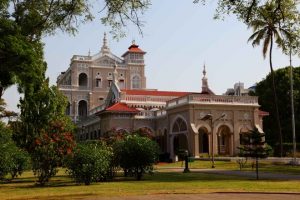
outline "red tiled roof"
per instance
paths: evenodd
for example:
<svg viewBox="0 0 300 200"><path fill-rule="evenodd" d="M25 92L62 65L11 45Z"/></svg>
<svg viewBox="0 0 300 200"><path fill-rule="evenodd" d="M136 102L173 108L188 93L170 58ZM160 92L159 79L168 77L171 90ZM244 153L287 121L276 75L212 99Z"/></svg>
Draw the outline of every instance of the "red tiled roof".
<svg viewBox="0 0 300 200"><path fill-rule="evenodd" d="M139 48L139 46L135 44L132 44L128 49L128 51L123 54L122 57L126 56L128 53L140 53L144 54L147 52L145 52Z"/></svg>
<svg viewBox="0 0 300 200"><path fill-rule="evenodd" d="M264 111L260 110L259 111L259 116L269 116L269 112Z"/></svg>
<svg viewBox="0 0 300 200"><path fill-rule="evenodd" d="M184 96L190 94L192 94L192 92L185 92L169 91L164 91L148 90L122 90L120 91L124 92L129 95L136 95L153 96L166 96L179 97Z"/></svg>
<svg viewBox="0 0 300 200"><path fill-rule="evenodd" d="M105 109L104 111L117 112L127 112L131 113L140 112L137 109L128 107L127 104L123 103L117 103Z"/></svg>

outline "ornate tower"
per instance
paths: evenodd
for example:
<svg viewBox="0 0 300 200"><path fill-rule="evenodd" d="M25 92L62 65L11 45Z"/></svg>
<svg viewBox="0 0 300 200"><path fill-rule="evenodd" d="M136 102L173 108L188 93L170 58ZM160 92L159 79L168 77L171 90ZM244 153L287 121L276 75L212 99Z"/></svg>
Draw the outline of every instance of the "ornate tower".
<svg viewBox="0 0 300 200"><path fill-rule="evenodd" d="M130 73L127 76L127 80L129 80L129 89L145 89L146 87L145 67L144 60L144 55L147 53L145 52L139 48L139 46L135 44L135 41L133 41L131 46L128 49L122 56L128 68Z"/></svg>

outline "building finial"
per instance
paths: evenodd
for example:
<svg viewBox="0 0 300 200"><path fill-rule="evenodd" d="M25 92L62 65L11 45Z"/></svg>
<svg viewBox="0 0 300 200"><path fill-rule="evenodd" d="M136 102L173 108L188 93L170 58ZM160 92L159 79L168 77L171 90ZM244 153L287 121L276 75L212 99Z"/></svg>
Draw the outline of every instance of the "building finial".
<svg viewBox="0 0 300 200"><path fill-rule="evenodd" d="M104 32L103 43L103 47L102 45L101 52L104 53L109 53L110 52L110 48L109 50L106 34L106 32Z"/></svg>
<svg viewBox="0 0 300 200"><path fill-rule="evenodd" d="M107 46L107 43L106 32L104 32L103 42L103 46Z"/></svg>
<svg viewBox="0 0 300 200"><path fill-rule="evenodd" d="M206 74L206 68L205 63L204 61L203 71L203 75L205 78Z"/></svg>
<svg viewBox="0 0 300 200"><path fill-rule="evenodd" d="M135 39L132 40L132 45L135 45Z"/></svg>
<svg viewBox="0 0 300 200"><path fill-rule="evenodd" d="M206 68L205 63L204 61L203 71L202 86L202 93L204 94L208 94L209 92L208 81L206 75Z"/></svg>

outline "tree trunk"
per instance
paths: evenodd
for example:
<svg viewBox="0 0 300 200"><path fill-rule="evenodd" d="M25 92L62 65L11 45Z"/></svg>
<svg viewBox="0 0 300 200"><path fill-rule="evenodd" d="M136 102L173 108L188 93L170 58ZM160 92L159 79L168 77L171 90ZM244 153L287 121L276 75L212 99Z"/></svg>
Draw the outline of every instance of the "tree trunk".
<svg viewBox="0 0 300 200"><path fill-rule="evenodd" d="M280 150L280 157L284 156L283 155L282 135L281 125L280 121L278 103L276 88L275 83L275 76L272 63L272 58L273 40L273 35L271 35L271 40L269 56L270 62L270 66L272 82L274 99L275 106L276 112L276 116L278 131L279 140Z"/></svg>
<svg viewBox="0 0 300 200"><path fill-rule="evenodd" d="M293 72L292 59L292 55L291 46L290 48L289 56L290 60L290 87L291 103L291 110L292 126L293 143L293 160L292 164L295 165L296 165L296 142L295 125L295 120L294 107L294 103L293 86Z"/></svg>

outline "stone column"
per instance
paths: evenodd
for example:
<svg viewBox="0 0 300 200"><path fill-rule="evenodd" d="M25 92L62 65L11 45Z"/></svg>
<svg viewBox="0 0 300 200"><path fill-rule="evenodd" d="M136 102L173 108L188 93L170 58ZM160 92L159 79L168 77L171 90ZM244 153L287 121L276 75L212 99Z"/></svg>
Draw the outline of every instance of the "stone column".
<svg viewBox="0 0 300 200"><path fill-rule="evenodd" d="M218 153L218 140L217 131L215 127L214 127L212 131L213 143L214 154L217 155ZM210 142L212 142L211 140Z"/></svg>
<svg viewBox="0 0 300 200"><path fill-rule="evenodd" d="M170 137L169 142L170 145L169 146L170 157L174 163L175 159L175 154L173 145L174 141L174 135L169 135L169 139Z"/></svg>
<svg viewBox="0 0 300 200"><path fill-rule="evenodd" d="M234 147L235 149L234 141L234 134L232 133L230 133L230 142L229 140L230 144L230 149L229 150L230 156L233 156L234 154Z"/></svg>
<svg viewBox="0 0 300 200"><path fill-rule="evenodd" d="M75 99L74 101L74 105L73 103L74 108L73 112L74 116L74 122L78 121L77 120L78 112L78 103Z"/></svg>
<svg viewBox="0 0 300 200"><path fill-rule="evenodd" d="M194 133L194 156L195 158L199 158L199 133Z"/></svg>

